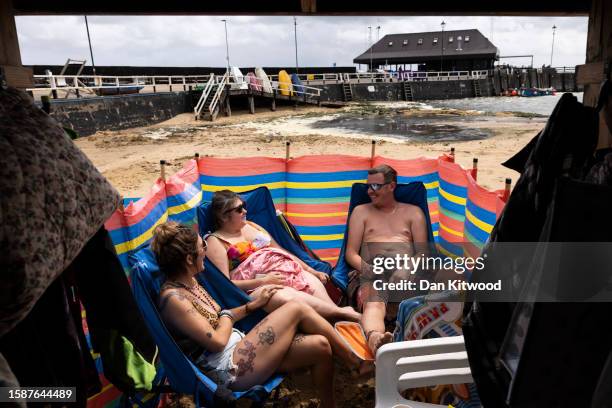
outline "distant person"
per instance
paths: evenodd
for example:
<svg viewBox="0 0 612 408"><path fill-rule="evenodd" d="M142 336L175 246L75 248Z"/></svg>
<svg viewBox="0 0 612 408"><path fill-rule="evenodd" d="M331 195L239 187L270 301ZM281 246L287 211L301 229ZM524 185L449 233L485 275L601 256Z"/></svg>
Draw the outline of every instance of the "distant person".
<svg viewBox="0 0 612 408"><path fill-rule="evenodd" d="M418 206L397 202L393 195L397 184L397 173L392 167L383 164L368 170L367 185L371 203L359 205L353 210L349 222L348 237L345 258L348 264L354 269L350 274L350 278L348 291L351 302L362 314L361 323L370 349L374 355L380 346L392 340L392 335L385 327L385 319L387 315L394 321L397 308L387 308L386 299L376 294L371 282L375 277L370 266L365 260L373 254L365 255L361 252L364 244L384 249L386 243L396 243L386 247L391 247L391 251L396 250L403 244L406 251L414 251L414 244L425 247L428 242L428 233L425 214ZM392 276L390 280L400 279L405 276Z"/></svg>
<svg viewBox="0 0 612 408"><path fill-rule="evenodd" d="M244 305L228 310L222 310L215 300L196 280L195 276L204 270L204 261L208 244L191 228L172 221L158 226L155 230L151 247L166 278L160 293L159 307L162 318L185 354L208 376L221 386L237 391L246 390L265 381L275 373L287 373L309 367L314 384L319 393L322 407L334 407L333 384L334 367L332 353L340 358L349 368L356 370L368 368L353 353L328 322L305 303L289 302L272 311L247 334L233 328L234 324L254 311L265 307L280 287L276 285L269 286L262 290L260 296Z"/></svg>
<svg viewBox="0 0 612 408"><path fill-rule="evenodd" d="M279 305L291 300L297 300L311 306L326 319L358 321L362 316L351 307L338 307L329 296L324 285L329 279L329 275L315 270L298 258L278 245L266 230L254 223L246 220L247 209L246 204L237 193L227 190L214 192L211 205L215 230L207 239L209 247L209 259L229 278L239 287L254 297L258 297L267 285L282 285L286 287L278 291L272 299L272 304Z"/></svg>

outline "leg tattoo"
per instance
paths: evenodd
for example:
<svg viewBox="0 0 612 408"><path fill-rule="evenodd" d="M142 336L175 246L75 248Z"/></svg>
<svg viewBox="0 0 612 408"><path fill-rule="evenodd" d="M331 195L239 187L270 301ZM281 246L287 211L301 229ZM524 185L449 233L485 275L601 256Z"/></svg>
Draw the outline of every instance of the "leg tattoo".
<svg viewBox="0 0 612 408"><path fill-rule="evenodd" d="M258 344L260 345L264 345L266 344L271 345L274 343L275 339L275 334L273 329L270 325L266 330L262 332L258 332L258 338L259 336Z"/></svg>
<svg viewBox="0 0 612 408"><path fill-rule="evenodd" d="M243 342L245 344L240 348L235 351L240 355L246 357L246 361L242 356L237 363L238 369L237 376L241 376L249 372L253 372L254 368L254 360L256 356L255 350L255 346L249 341L245 339Z"/></svg>
<svg viewBox="0 0 612 408"><path fill-rule="evenodd" d="M292 342L295 344L297 344L301 342L305 339L305 335L301 334L296 334Z"/></svg>

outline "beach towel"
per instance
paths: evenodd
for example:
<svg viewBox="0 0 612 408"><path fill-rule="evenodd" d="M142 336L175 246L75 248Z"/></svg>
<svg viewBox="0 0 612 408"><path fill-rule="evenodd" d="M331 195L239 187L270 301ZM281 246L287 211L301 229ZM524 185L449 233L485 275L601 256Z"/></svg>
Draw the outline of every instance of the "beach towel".
<svg viewBox="0 0 612 408"><path fill-rule="evenodd" d="M257 274L276 272L283 274L284 280L284 285L291 287L297 290L313 294L313 290L306 281L303 274L308 272L304 271L300 264L295 261L286 251L277 248L267 247L258 250L253 253L234 270L231 274L231 280L248 280L255 279Z"/></svg>
<svg viewBox="0 0 612 408"><path fill-rule="evenodd" d="M353 353L363 360L369 360L373 361L375 358L367 344L366 336L360 323L343 321L335 323L334 327L339 336L342 338L349 347Z"/></svg>

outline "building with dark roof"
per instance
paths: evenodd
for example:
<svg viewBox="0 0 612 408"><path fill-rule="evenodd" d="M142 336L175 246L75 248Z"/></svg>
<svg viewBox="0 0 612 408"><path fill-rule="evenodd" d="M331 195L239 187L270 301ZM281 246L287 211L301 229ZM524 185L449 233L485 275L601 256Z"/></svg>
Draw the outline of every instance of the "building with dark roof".
<svg viewBox="0 0 612 408"><path fill-rule="evenodd" d="M484 70L493 68L494 61L498 58L498 49L479 31L475 29L463 30L397 34L386 35L371 47L353 60L354 63L365 64L371 69L386 65L404 66L414 64L418 65L419 70L434 71Z"/></svg>

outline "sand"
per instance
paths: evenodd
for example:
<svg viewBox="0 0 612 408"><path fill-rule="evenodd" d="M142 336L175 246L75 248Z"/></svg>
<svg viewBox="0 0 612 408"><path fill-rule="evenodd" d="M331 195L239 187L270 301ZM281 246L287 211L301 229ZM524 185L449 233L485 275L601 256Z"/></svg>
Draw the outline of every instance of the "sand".
<svg viewBox="0 0 612 408"><path fill-rule="evenodd" d="M219 117L215 122L195 121L190 113L179 115L167 121L152 126L115 131L101 131L91 136L77 139L76 143L124 197L139 197L145 194L159 175L159 161L163 159L168 162L167 176L179 170L185 162L197 152L202 156L228 157L259 156L285 157L285 141L291 141L291 156L330 154L348 154L369 157L371 152L371 139L377 140L376 154L390 158L409 159L422 156L435 157L455 147L456 161L466 168L471 168L474 156L479 159L478 182L488 189L502 189L506 176L516 181L518 174L499 165L529 141L545 125L545 118L517 118L510 114L498 114L493 123L490 117L468 122L470 127L488 129L494 136L483 140L439 142L404 141L396 138L371 135L335 129L312 129L307 125L320 118L330 117L339 113L339 109L312 107L281 107L276 112L260 109L254 116L246 112L234 111L231 117ZM439 114L445 116L446 124L455 124L446 111ZM404 114L420 114L420 111L409 111ZM473 112L462 112L467 115L478 114ZM456 122L462 126L467 123Z"/></svg>

